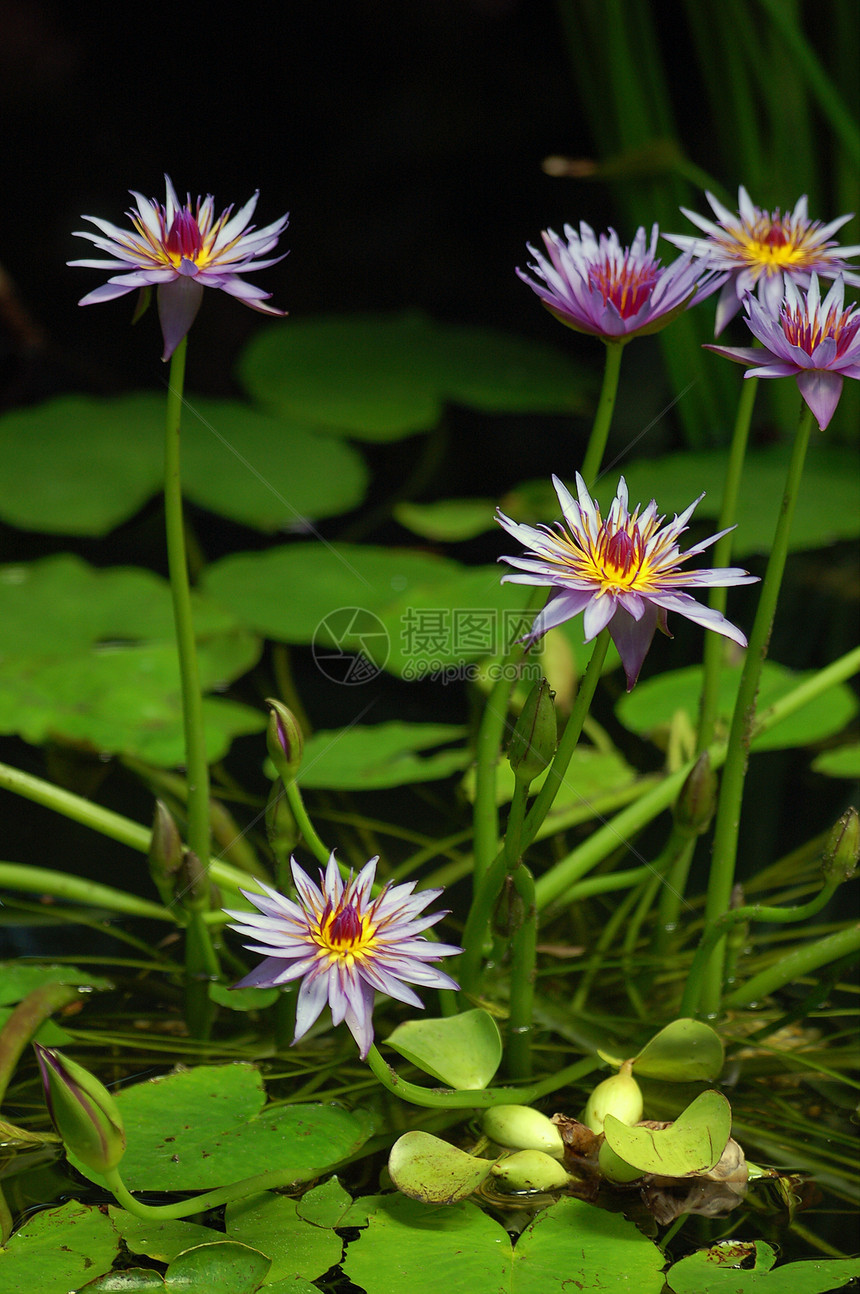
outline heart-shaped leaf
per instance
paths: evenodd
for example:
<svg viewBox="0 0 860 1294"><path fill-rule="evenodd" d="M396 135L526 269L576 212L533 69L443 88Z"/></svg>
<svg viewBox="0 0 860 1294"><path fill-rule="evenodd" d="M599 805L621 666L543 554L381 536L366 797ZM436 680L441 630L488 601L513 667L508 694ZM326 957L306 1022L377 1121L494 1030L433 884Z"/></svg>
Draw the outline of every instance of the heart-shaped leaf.
<svg viewBox="0 0 860 1294"><path fill-rule="evenodd" d="M424 1131L416 1130L405 1134L396 1141L390 1153L388 1167L393 1183L404 1195L428 1204L449 1205L467 1198L488 1178L495 1161L475 1157Z"/></svg>
<svg viewBox="0 0 860 1294"><path fill-rule="evenodd" d="M472 1090L484 1088L492 1079L501 1060L502 1046L500 1034L495 1020L485 1010L478 1008L449 1017L410 1020L398 1026L387 1039L387 1043L413 1064L457 1090Z"/></svg>
<svg viewBox="0 0 860 1294"><path fill-rule="evenodd" d="M605 1117L604 1130L607 1143L622 1160L640 1172L669 1177L679 1177L708 1171L718 1163L731 1134L731 1109L725 1097L712 1090L700 1094L672 1124L663 1130L637 1126L629 1127L610 1114Z"/></svg>
<svg viewBox="0 0 860 1294"><path fill-rule="evenodd" d="M650 1040L633 1061L633 1069L638 1076L674 1082L686 1082L698 1080L712 1081L720 1075L724 1061L724 1048L721 1040L714 1030L705 1023L689 1018L674 1021L661 1030Z"/></svg>

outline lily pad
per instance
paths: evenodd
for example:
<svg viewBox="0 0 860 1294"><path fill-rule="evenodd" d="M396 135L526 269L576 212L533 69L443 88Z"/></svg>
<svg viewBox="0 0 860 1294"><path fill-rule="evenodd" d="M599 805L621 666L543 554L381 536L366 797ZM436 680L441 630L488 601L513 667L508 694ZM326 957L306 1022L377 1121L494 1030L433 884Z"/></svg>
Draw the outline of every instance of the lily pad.
<svg viewBox="0 0 860 1294"><path fill-rule="evenodd" d="M606 1141L614 1152L627 1164L641 1173L651 1173L669 1177L683 1177L689 1174L707 1172L718 1163L731 1134L731 1111L728 1101L719 1092L707 1091L700 1094L670 1126L664 1129L655 1129L639 1126L629 1127L611 1114L606 1115L604 1126Z"/></svg>
<svg viewBox="0 0 860 1294"><path fill-rule="evenodd" d="M860 743L847 743L847 744L825 751L818 755L812 763L812 771L831 777L844 778L854 780L860 778Z"/></svg>
<svg viewBox="0 0 860 1294"><path fill-rule="evenodd" d="M110 1270L118 1249L118 1236L109 1220L98 1209L71 1200L60 1207L41 1211L32 1216L13 1234L0 1254L3 1294L61 1294L80 1287L83 1282Z"/></svg>
<svg viewBox="0 0 860 1294"><path fill-rule="evenodd" d="M6 414L0 421L0 454L5 466L0 482L0 517L18 528L73 535L103 536L131 516L163 488L164 397L146 392L108 399L73 395ZM183 423L183 488L186 498L219 515L266 532L306 528L311 521L343 512L362 502L368 473L358 453L348 445L334 442L304 424L234 402L187 397Z"/></svg>
<svg viewBox="0 0 860 1294"><path fill-rule="evenodd" d="M502 1046L499 1030L495 1020L484 1009L478 1008L449 1017L410 1020L398 1026L386 1040L387 1044L412 1063L456 1090L473 1090L485 1088L492 1079L501 1060Z"/></svg>
<svg viewBox="0 0 860 1294"><path fill-rule="evenodd" d="M471 756L462 744L465 728L455 725L402 723L396 721L372 726L355 725L346 729L316 732L305 743L301 767L297 780L303 788L327 788L347 790L377 789L444 778L462 769ZM420 752L456 742L460 743L456 747L424 755Z"/></svg>
<svg viewBox="0 0 860 1294"><path fill-rule="evenodd" d="M272 1192L265 1192L227 1205L225 1227L228 1236L262 1252L271 1260L271 1267L267 1275L267 1285L286 1278L301 1277L314 1280L339 1262L342 1254L342 1243L333 1230L314 1225L303 1219L297 1212L297 1201Z"/></svg>
<svg viewBox="0 0 860 1294"><path fill-rule="evenodd" d="M672 1266L666 1275L667 1283L673 1294L831 1294L860 1275L860 1258L838 1259L819 1258L815 1260L786 1263L774 1268L776 1256L771 1246L762 1240L747 1242L725 1241L687 1256Z"/></svg>
<svg viewBox="0 0 860 1294"><path fill-rule="evenodd" d="M468 1197L488 1178L495 1161L476 1157L424 1131L416 1130L405 1134L396 1141L390 1153L388 1167L392 1182L403 1194L426 1204L451 1205Z"/></svg>
<svg viewBox="0 0 860 1294"><path fill-rule="evenodd" d="M399 313L325 316L292 322L289 329L271 328L260 331L246 349L239 366L239 378L246 390L262 404L295 418L367 441L390 441L434 428L447 401L489 412L570 412L582 409L589 380L567 356L538 344L497 331L438 323L416 310Z"/></svg>
<svg viewBox="0 0 860 1294"><path fill-rule="evenodd" d="M658 1032L634 1059L632 1067L638 1076L674 1082L686 1082L698 1080L713 1081L720 1075L724 1061L724 1048L721 1040L714 1030L704 1023L690 1018L675 1020Z"/></svg>
<svg viewBox="0 0 860 1294"><path fill-rule="evenodd" d="M405 528L433 542L459 542L473 538L497 527L494 520L495 500L462 498L425 503L401 502L394 507L394 518Z"/></svg>

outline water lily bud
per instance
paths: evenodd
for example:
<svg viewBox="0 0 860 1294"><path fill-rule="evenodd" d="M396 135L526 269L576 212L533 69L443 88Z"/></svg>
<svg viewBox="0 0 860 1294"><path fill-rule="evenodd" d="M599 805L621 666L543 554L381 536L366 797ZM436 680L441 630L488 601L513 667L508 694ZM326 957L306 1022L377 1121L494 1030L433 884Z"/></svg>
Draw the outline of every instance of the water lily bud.
<svg viewBox="0 0 860 1294"><path fill-rule="evenodd" d="M826 877L830 880L845 881L853 876L860 858L860 818L855 807L850 807L841 817L830 832L822 861L822 868Z"/></svg>
<svg viewBox="0 0 860 1294"><path fill-rule="evenodd" d="M482 1119L482 1129L485 1135L498 1145L515 1150L539 1150L556 1159L562 1159L564 1155L564 1143L556 1125L542 1113L527 1106L511 1105L499 1105L487 1108Z"/></svg>
<svg viewBox="0 0 860 1294"><path fill-rule="evenodd" d="M103 1084L83 1067L63 1056L57 1051L34 1043L42 1078L47 1106L53 1125L67 1148L90 1170L101 1173L115 1168L125 1152L126 1144L122 1118L114 1100Z"/></svg>
<svg viewBox="0 0 860 1294"><path fill-rule="evenodd" d="M300 725L294 714L282 703L273 699L267 699L266 704L271 708L267 728L267 747L269 755L282 781L287 785L294 780L301 764L304 738Z"/></svg>
<svg viewBox="0 0 860 1294"><path fill-rule="evenodd" d="M518 781L527 785L541 773L553 759L557 744L557 724L554 703L554 694L550 689L547 681L544 677L532 687L516 723L510 743L508 755L510 764Z"/></svg>
<svg viewBox="0 0 860 1294"><path fill-rule="evenodd" d="M211 900L210 887L207 874L198 857L192 850L186 850L184 856L177 889L177 897L182 903L194 905L208 905Z"/></svg>
<svg viewBox="0 0 860 1294"><path fill-rule="evenodd" d="M608 1180L617 1184L626 1184L640 1179L643 1175L642 1171L630 1165L615 1152L605 1139L600 1146L598 1154L598 1164L601 1174Z"/></svg>
<svg viewBox="0 0 860 1294"><path fill-rule="evenodd" d="M505 1191L524 1191L528 1190L549 1191L565 1186L570 1181L570 1176L556 1159L538 1150L524 1149L505 1157L493 1166L491 1172L496 1182Z"/></svg>
<svg viewBox="0 0 860 1294"><path fill-rule="evenodd" d="M603 1132L606 1114L611 1114L630 1127L642 1118L644 1106L641 1089L632 1074L632 1061L625 1061L618 1073L604 1080L595 1087L588 1100L582 1121L595 1133Z"/></svg>
<svg viewBox="0 0 860 1294"><path fill-rule="evenodd" d="M175 878L182 864L184 846L174 819L164 802L156 800L152 832L148 860L150 875L163 903L168 906L173 902L175 893Z"/></svg>
<svg viewBox="0 0 860 1294"><path fill-rule="evenodd" d="M675 824L692 835L702 835L708 828L715 811L717 796L717 777L711 766L709 755L706 750L699 758L683 784L674 808Z"/></svg>

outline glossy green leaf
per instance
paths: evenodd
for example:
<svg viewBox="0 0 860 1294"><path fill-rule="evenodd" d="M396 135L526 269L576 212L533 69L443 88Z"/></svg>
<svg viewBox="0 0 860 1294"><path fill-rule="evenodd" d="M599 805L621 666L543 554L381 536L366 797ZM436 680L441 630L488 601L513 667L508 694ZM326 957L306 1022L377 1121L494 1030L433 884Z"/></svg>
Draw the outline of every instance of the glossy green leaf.
<svg viewBox="0 0 860 1294"><path fill-rule="evenodd" d="M348 1111L333 1104L300 1104L268 1110L260 1074L247 1063L221 1066L204 1066L167 1075L121 1089L114 1093L125 1124L128 1146L122 1165L123 1178L130 1190L197 1191L220 1186L277 1167L297 1182L309 1180L360 1148L372 1131L370 1118L363 1110ZM72 1159L84 1175L95 1181L102 1180Z"/></svg>
<svg viewBox="0 0 860 1294"><path fill-rule="evenodd" d="M220 1233L191 1221L167 1219L157 1220L139 1218L118 1207L110 1206L109 1215L116 1229L132 1253L146 1256L162 1263L169 1263L181 1252L220 1237Z"/></svg>
<svg viewBox="0 0 860 1294"><path fill-rule="evenodd" d="M0 455L6 467L0 479L0 518L23 529L75 535L103 536L136 512L163 488L164 397L145 392L109 399L73 395L6 414L0 421ZM356 451L290 419L264 413L236 402L189 397L183 415L183 490L188 500L230 519L267 532L305 527L308 521L344 512L360 503L366 486L366 468Z"/></svg>
<svg viewBox="0 0 860 1294"><path fill-rule="evenodd" d="M75 1294L165 1294L165 1281L156 1270L134 1267L108 1273L86 1284Z"/></svg>
<svg viewBox="0 0 860 1294"><path fill-rule="evenodd" d="M272 1260L266 1284L289 1277L315 1279L341 1260L342 1242L332 1230L311 1224L297 1214L297 1201L272 1192L266 1192L228 1204L225 1216L225 1229L229 1237L259 1250Z"/></svg>
<svg viewBox="0 0 860 1294"><path fill-rule="evenodd" d="M394 508L394 517L404 528L434 542L459 542L473 538L497 527L494 518L495 500L485 499L460 498L427 503L400 502Z"/></svg>
<svg viewBox="0 0 860 1294"><path fill-rule="evenodd" d="M812 761L812 771L831 777L854 779L860 778L860 743L848 743L823 752Z"/></svg>
<svg viewBox="0 0 860 1294"><path fill-rule="evenodd" d="M564 355L535 343L493 330L437 323L416 310L399 313L327 316L291 322L289 329L271 328L260 331L247 347L239 366L239 378L246 390L261 403L296 418L368 441L389 441L430 429L437 424L447 401L490 412L565 412L582 409L587 381L578 367Z"/></svg>
<svg viewBox="0 0 860 1294"><path fill-rule="evenodd" d="M326 1181L306 1192L297 1203L297 1210L300 1217L316 1226L334 1228L340 1226L343 1218L352 1205L352 1198L340 1183L337 1177L333 1176Z"/></svg>
<svg viewBox="0 0 860 1294"><path fill-rule="evenodd" d="M573 1198L564 1198L540 1212L513 1245L503 1227L470 1201L433 1208L396 1194L356 1200L356 1217L366 1212L368 1225L357 1241L349 1245L343 1266L349 1278L369 1294L403 1294L404 1289L443 1291L447 1294L571 1294L592 1294L624 1286L637 1294L661 1294L664 1259L660 1250L624 1217Z"/></svg>
<svg viewBox="0 0 860 1294"><path fill-rule="evenodd" d="M466 729L457 725L403 723L397 721L370 726L355 725L345 729L315 732L305 743L303 758L297 780L303 788L328 788L346 790L375 789L440 779L461 770L471 757L462 744ZM420 753L441 746L449 746L455 742L460 743L455 747L424 755Z"/></svg>
<svg viewBox="0 0 860 1294"><path fill-rule="evenodd" d="M392 1182L404 1195L428 1205L450 1205L465 1199L481 1186L491 1172L494 1161L473 1156L449 1143L423 1131L413 1130L403 1135L394 1143L389 1156L388 1167Z"/></svg>
<svg viewBox="0 0 860 1294"><path fill-rule="evenodd" d="M235 1241L223 1239L194 1247L177 1256L168 1268L164 1278L166 1294L200 1294L205 1290L207 1294L255 1294L268 1273L271 1265L270 1259L255 1249Z"/></svg>
<svg viewBox="0 0 860 1294"><path fill-rule="evenodd" d="M700 667L692 667L665 673L637 684L635 689L621 698L616 707L617 718L630 730L659 742L668 729L677 711L684 710L691 724L695 724L701 691L702 671ZM752 747L758 751L799 747L823 740L841 731L857 712L857 699L847 685L839 684L753 740ZM758 714L798 685L810 674L793 671L772 661L765 661L757 701ZM741 674L740 667L725 668L721 675L718 702L720 721L728 729Z"/></svg>
<svg viewBox="0 0 860 1294"><path fill-rule="evenodd" d="M263 1009L274 1004L282 992L277 988L257 988L235 989L223 984L209 983L208 994L210 1000L227 1009L238 1011L254 1011Z"/></svg>
<svg viewBox="0 0 860 1294"><path fill-rule="evenodd" d="M713 1081L721 1074L724 1061L724 1047L718 1035L709 1025L697 1020L686 1018L673 1021L654 1036L633 1060L634 1073L640 1077L654 1078L672 1082Z"/></svg>
<svg viewBox="0 0 860 1294"><path fill-rule="evenodd" d="M731 1132L731 1109L725 1097L714 1091L705 1091L696 1098L668 1128L654 1129L638 1126L629 1127L611 1114L606 1115L604 1129L607 1143L616 1154L628 1164L643 1173L653 1173L669 1177L682 1177L688 1174L706 1172L715 1166L723 1153Z"/></svg>
<svg viewBox="0 0 860 1294"><path fill-rule="evenodd" d="M96 570L72 555L60 555L32 563L0 567L0 651L4 666L0 680L0 731L19 735L34 744L59 739L89 743L97 752L128 752L161 766L176 766L185 760L179 678L169 584L158 576L136 567ZM228 612L195 594L194 607L202 688L219 690L257 663L261 641L238 625ZM225 755L234 736L261 730L265 724L263 712L216 696L204 699L208 751L212 761Z"/></svg>
<svg viewBox="0 0 860 1294"><path fill-rule="evenodd" d="M502 1044L498 1027L492 1016L480 1007L450 1017L414 1019L399 1025L386 1039L386 1043L419 1068L457 1090L483 1089L492 1079L501 1060Z"/></svg>
<svg viewBox="0 0 860 1294"><path fill-rule="evenodd" d="M747 1242L729 1240L696 1252L674 1264L666 1274L667 1283L673 1294L830 1294L860 1275L860 1258L842 1259L818 1258L814 1260L785 1263L774 1269L775 1254L771 1246L762 1240Z"/></svg>
<svg viewBox="0 0 860 1294"><path fill-rule="evenodd" d="M91 974L74 966L57 965L46 963L1 962L0 967L0 1004L8 1005L17 1003L30 992L51 983L85 987L90 989L107 990L113 987L112 982L104 977Z"/></svg>
<svg viewBox="0 0 860 1294"><path fill-rule="evenodd" d="M95 1208L73 1200L59 1207L40 1211L28 1218L20 1229L13 1234L0 1254L0 1286L4 1294L66 1294L110 1269L118 1249L118 1237L108 1218Z"/></svg>

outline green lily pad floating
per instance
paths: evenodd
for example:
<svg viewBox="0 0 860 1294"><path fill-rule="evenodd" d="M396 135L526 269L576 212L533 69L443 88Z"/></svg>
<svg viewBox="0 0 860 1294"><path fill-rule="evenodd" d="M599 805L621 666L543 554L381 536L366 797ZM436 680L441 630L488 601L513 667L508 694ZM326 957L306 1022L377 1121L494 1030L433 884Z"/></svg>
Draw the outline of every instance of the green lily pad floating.
<svg viewBox="0 0 860 1294"><path fill-rule="evenodd" d="M459 542L473 538L497 527L494 518L495 500L462 498L425 503L401 502L394 507L394 517L403 527L420 536L435 542Z"/></svg>
<svg viewBox="0 0 860 1294"><path fill-rule="evenodd" d="M330 431L369 441L390 441L434 428L448 401L486 412L581 412L590 381L570 358L544 346L494 330L438 323L416 310L399 313L326 316L291 322L289 329L271 328L260 331L246 348L237 373L245 389L261 404L303 421L322 425Z"/></svg>
<svg viewBox="0 0 860 1294"><path fill-rule="evenodd" d="M633 1068L637 1076L658 1079L671 1082L713 1081L720 1075L724 1061L724 1048L721 1040L715 1031L704 1023L690 1018L675 1020L658 1032L634 1059Z"/></svg>
<svg viewBox="0 0 860 1294"><path fill-rule="evenodd" d="M0 455L5 466L0 482L0 518L22 529L73 535L103 536L134 514L163 488L164 398L147 392L109 399L68 395L38 406L8 413L0 420ZM183 416L183 490L187 499L210 511L265 532L308 528L310 522L355 508L364 496L368 472L359 454L350 445L333 442L305 424L231 401L219 401L189 396Z"/></svg>
<svg viewBox="0 0 860 1294"><path fill-rule="evenodd" d="M338 1263L342 1254L342 1242L333 1230L309 1223L297 1212L297 1201L270 1191L228 1204L225 1216L225 1227L228 1237L259 1250L272 1261L267 1277L267 1285L288 1278L302 1277L312 1281Z"/></svg>
<svg viewBox="0 0 860 1294"><path fill-rule="evenodd" d="M78 1289L84 1282L110 1270L118 1250L118 1236L110 1222L99 1210L71 1200L60 1207L41 1211L30 1217L10 1238L0 1255L2 1294L68 1294L69 1290Z"/></svg>
<svg viewBox="0 0 860 1294"><path fill-rule="evenodd" d="M201 1191L277 1168L295 1182L311 1180L358 1150L373 1132L370 1116L360 1109L350 1112L335 1105L305 1104L267 1110L261 1076L247 1063L222 1066L202 1066L126 1087L114 1093L125 1124L128 1146L122 1162L122 1176L130 1190ZM90 1179L103 1185L102 1179L70 1156L71 1161Z"/></svg>
<svg viewBox="0 0 860 1294"><path fill-rule="evenodd" d="M317 732L305 742L301 768L297 780L302 787L353 790L379 789L444 778L461 770L471 757L462 744L466 729L457 725L403 723L395 721L371 726L355 725L351 728ZM453 743L460 743L456 747L424 755L419 753Z"/></svg>
<svg viewBox="0 0 860 1294"><path fill-rule="evenodd" d="M634 691L621 698L616 707L616 714L625 727L638 734L659 740L661 733L667 731L677 710L685 710L691 724L696 723L702 682L702 668L697 666L668 672L638 684ZM847 684L838 684L769 730L753 738L752 748L757 751L801 747L826 739L841 731L857 713L857 700ZM758 714L812 675L793 671L772 661L764 661L757 703ZM740 667L725 668L721 674L718 701L720 721L728 729L741 674Z"/></svg>
<svg viewBox="0 0 860 1294"><path fill-rule="evenodd" d="M57 965L48 963L23 964L19 962L2 962L0 966L0 1005L12 1005L21 1001L28 993L53 983L82 987L92 990L107 990L113 987L112 981L72 966Z"/></svg>
<svg viewBox="0 0 860 1294"><path fill-rule="evenodd" d="M606 1115L604 1130L607 1143L622 1160L641 1173L652 1173L670 1177L682 1177L690 1174L707 1172L719 1162L731 1133L731 1109L725 1097L714 1091L705 1091L696 1098L668 1128L654 1129L638 1126L629 1127L611 1114Z"/></svg>
<svg viewBox="0 0 860 1294"><path fill-rule="evenodd" d="M495 1160L477 1158L424 1131L416 1130L405 1134L396 1141L390 1153L388 1167L392 1182L405 1196L433 1205L450 1205L465 1199L481 1186L490 1174Z"/></svg>
<svg viewBox="0 0 860 1294"><path fill-rule="evenodd" d="M705 450L680 453L625 463L622 469L608 473L594 491L605 517L622 473L627 483L632 507L656 499L659 513L669 518L680 513L705 490L705 496L695 510L693 525L719 517L725 481L725 450ZM812 445L804 468L803 489L798 496L789 544L793 551L816 549L860 535L860 487L854 450L837 446ZM732 543L734 558L770 551L783 492L791 446L782 446L750 451L746 455ZM502 509L515 520L529 524L548 523L559 517L558 502L549 480L522 482L499 502ZM573 488L572 472L565 482Z"/></svg>
<svg viewBox="0 0 860 1294"><path fill-rule="evenodd" d="M860 778L860 743L849 743L833 749L825 751L818 755L812 763L813 771L831 777L854 779Z"/></svg>
<svg viewBox="0 0 860 1294"><path fill-rule="evenodd" d="M0 732L17 734L33 744L59 739L89 743L98 753L128 753L162 766L174 767L184 762L181 698L169 584L154 574L138 568L94 569L72 555L60 555L32 563L0 567ZM222 608L196 594L193 601L201 683L204 690L221 690L256 664L263 644ZM225 755L234 737L264 729L265 715L248 707L220 697L205 697L204 710L208 753L212 761Z"/></svg>
<svg viewBox="0 0 860 1294"><path fill-rule="evenodd" d="M748 1242L729 1240L696 1252L675 1263L666 1274L668 1287L675 1294L832 1294L860 1274L860 1258L840 1259L819 1259L787 1263L775 1268L776 1254L770 1245L760 1240Z"/></svg>
<svg viewBox="0 0 860 1294"><path fill-rule="evenodd" d="M419 1068L456 1090L473 1090L485 1088L496 1072L502 1056L501 1036L495 1020L483 1009L478 1008L450 1017L410 1020L398 1026L386 1040L387 1044Z"/></svg>

